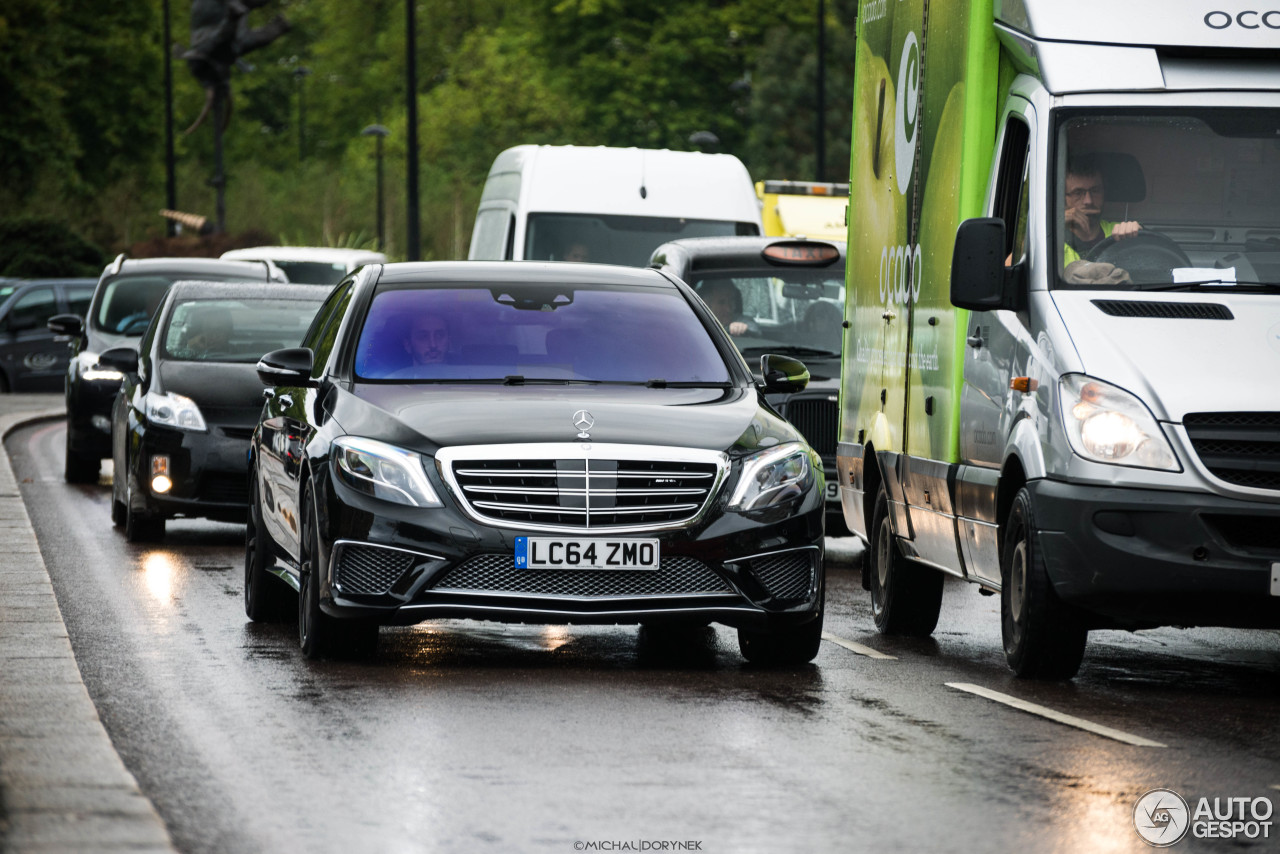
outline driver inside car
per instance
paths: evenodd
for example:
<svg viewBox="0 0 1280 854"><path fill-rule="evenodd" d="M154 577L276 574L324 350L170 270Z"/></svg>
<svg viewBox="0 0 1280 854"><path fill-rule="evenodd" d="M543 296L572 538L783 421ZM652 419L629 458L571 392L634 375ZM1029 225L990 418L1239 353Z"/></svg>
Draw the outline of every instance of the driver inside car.
<svg viewBox="0 0 1280 854"><path fill-rule="evenodd" d="M1101 169L1095 157L1086 153L1068 161L1064 187L1065 207L1065 219L1068 235L1064 251L1064 266L1085 258L1092 249L1108 237L1122 240L1136 235L1143 228L1137 221L1113 222L1102 219L1102 208L1105 202L1105 185Z"/></svg>

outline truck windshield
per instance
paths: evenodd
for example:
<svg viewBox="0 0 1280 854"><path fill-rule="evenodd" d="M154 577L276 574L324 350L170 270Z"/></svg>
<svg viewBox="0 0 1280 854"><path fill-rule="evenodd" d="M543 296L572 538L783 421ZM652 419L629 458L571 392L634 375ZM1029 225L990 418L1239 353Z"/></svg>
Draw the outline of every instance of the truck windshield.
<svg viewBox="0 0 1280 854"><path fill-rule="evenodd" d="M1280 178L1280 110L1201 109L1151 112L1136 116L1132 111L1064 115L1057 138L1056 185L1051 210L1057 214L1058 287L1158 290L1234 289L1242 292L1280 290L1280 195L1274 191Z"/></svg>
<svg viewBox="0 0 1280 854"><path fill-rule="evenodd" d="M529 215L524 258L531 260L584 261L642 267L646 266L654 249L661 244L679 238L713 236L758 235L757 224L746 222L621 215L543 213Z"/></svg>

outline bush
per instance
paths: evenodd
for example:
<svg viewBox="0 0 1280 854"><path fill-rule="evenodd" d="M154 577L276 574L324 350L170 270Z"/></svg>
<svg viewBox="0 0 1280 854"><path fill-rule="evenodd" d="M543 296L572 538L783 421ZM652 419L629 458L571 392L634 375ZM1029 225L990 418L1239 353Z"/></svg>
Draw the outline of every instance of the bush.
<svg viewBox="0 0 1280 854"><path fill-rule="evenodd" d="M24 217L0 221L0 276L18 278L73 277L98 277L106 261L102 249L85 240L65 225L53 220Z"/></svg>

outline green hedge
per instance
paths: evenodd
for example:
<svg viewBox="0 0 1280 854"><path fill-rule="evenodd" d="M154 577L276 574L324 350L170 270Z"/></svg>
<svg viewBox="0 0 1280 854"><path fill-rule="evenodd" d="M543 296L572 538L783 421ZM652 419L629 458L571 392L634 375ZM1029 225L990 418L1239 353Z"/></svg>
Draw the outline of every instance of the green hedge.
<svg viewBox="0 0 1280 854"><path fill-rule="evenodd" d="M87 241L58 221L28 217L0 220L0 276L18 278L71 277L99 277L105 262L103 250Z"/></svg>

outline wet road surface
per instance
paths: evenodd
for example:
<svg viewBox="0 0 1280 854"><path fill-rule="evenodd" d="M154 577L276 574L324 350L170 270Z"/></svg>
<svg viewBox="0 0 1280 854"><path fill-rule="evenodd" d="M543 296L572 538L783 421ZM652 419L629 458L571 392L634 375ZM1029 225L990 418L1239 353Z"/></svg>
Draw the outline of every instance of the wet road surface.
<svg viewBox="0 0 1280 854"><path fill-rule="evenodd" d="M1187 797L1269 796L1280 802L1280 633L1215 630L1094 633L1080 677L1062 685L1018 681L1006 671L1000 646L997 599L949 581L937 634L926 641L884 637L874 631L853 540L829 540L828 633L815 664L792 670L758 670L742 662L733 631L714 626L672 647L631 627L553 627L453 621L382 630L378 658L369 663L308 662L296 651L295 626L248 624L242 606L243 527L202 521L171 521L162 545L132 546L109 524L109 465L96 486L68 486L61 480L64 427L54 423L18 431L7 443L89 693L122 757L184 851L525 851L656 850L662 842L699 843L701 851L1146 851L1131 819L1135 800L1150 788L1167 787ZM952 685L975 685L1164 746L1140 747L1034 715ZM1277 833L1267 841L1183 840L1178 850L1275 849Z"/></svg>

